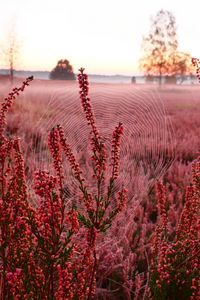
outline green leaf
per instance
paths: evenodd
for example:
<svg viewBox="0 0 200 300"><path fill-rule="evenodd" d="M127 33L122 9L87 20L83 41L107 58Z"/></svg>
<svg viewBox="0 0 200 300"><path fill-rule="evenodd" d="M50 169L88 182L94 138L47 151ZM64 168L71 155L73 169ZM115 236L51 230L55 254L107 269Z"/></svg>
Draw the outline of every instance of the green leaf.
<svg viewBox="0 0 200 300"><path fill-rule="evenodd" d="M0 247L0 252L2 252L2 250L6 248L8 245L8 243L7 242L3 242Z"/></svg>
<svg viewBox="0 0 200 300"><path fill-rule="evenodd" d="M38 240L38 244L40 247L44 247L44 239L41 237L40 236Z"/></svg>
<svg viewBox="0 0 200 300"><path fill-rule="evenodd" d="M99 210L98 215L100 219L104 216L105 212L105 210Z"/></svg>
<svg viewBox="0 0 200 300"><path fill-rule="evenodd" d="M90 220L86 219L85 216L84 216L79 213L78 216L78 220L83 223L86 228L91 228L92 227L92 223L91 225Z"/></svg>

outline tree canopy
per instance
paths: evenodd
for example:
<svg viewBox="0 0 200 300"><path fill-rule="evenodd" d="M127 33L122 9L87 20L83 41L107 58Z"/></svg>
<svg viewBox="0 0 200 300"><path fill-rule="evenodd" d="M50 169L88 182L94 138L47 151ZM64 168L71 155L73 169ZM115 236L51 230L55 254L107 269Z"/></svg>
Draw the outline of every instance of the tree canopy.
<svg viewBox="0 0 200 300"><path fill-rule="evenodd" d="M176 20L173 14L169 11L161 9L151 21L151 25L149 34L143 38L142 47L142 56L139 64L140 70L144 71L146 75L151 76L151 75L159 77L160 84L163 75L167 75L171 76L180 75L191 74L191 58L190 54L185 52L179 51L178 46L177 31Z"/></svg>
<svg viewBox="0 0 200 300"><path fill-rule="evenodd" d="M67 59L60 59L57 63L56 67L51 71L50 75L50 79L57 80L75 80L76 78L72 67Z"/></svg>

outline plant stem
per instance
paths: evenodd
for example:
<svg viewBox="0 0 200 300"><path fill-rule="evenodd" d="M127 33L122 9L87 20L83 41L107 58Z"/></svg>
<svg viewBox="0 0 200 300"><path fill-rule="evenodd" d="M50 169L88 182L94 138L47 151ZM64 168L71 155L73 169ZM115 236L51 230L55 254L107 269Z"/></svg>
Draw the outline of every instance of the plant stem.
<svg viewBox="0 0 200 300"><path fill-rule="evenodd" d="M97 266L96 251L94 247L93 253L94 261L92 273L90 284L89 288L89 292L87 300L91 300L92 299L91 296L92 292L92 288L94 280L95 272Z"/></svg>

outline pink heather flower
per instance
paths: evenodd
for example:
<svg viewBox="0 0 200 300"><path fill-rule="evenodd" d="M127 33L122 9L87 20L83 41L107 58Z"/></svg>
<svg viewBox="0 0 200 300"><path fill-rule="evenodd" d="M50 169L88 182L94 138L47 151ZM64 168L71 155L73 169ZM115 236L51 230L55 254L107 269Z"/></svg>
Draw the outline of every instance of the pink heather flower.
<svg viewBox="0 0 200 300"><path fill-rule="evenodd" d="M122 188L122 190L118 192L117 203L117 212L121 212L124 209L127 202L127 196L128 190L126 188Z"/></svg>
<svg viewBox="0 0 200 300"><path fill-rule="evenodd" d="M62 162L60 144L60 138L59 133L57 129L53 128L50 132L48 136L48 142L49 148L51 152L53 159L53 163L56 174L59 180L60 189L62 190L62 181L64 177L63 175Z"/></svg>
<svg viewBox="0 0 200 300"><path fill-rule="evenodd" d="M20 181L22 183L20 184L21 190L21 194L24 195L27 193L27 188L25 180L24 163L24 161L20 147L19 139L15 139L13 143L13 147L15 151L15 169L16 179Z"/></svg>
<svg viewBox="0 0 200 300"><path fill-rule="evenodd" d="M77 216L78 215L77 211L73 210L69 210L71 211L67 212L65 221L66 223L70 223L72 227L71 228L73 232L77 232L79 228L79 224Z"/></svg>
<svg viewBox="0 0 200 300"><path fill-rule="evenodd" d="M44 197L48 195L53 191L56 186L57 180L57 178L49 174L49 172L39 170L41 171L35 172L34 181L34 189L37 195L41 196L39 197Z"/></svg>
<svg viewBox="0 0 200 300"><path fill-rule="evenodd" d="M16 268L16 271L15 271L17 275L20 275L22 273L22 269L18 268Z"/></svg>
<svg viewBox="0 0 200 300"><path fill-rule="evenodd" d="M88 85L89 85L88 81L88 77L87 75L82 72L84 72L84 68L82 68L78 71L80 71L80 74L78 74L78 78L80 90L80 97L82 102L82 106L84 111L86 115L86 118L88 122L88 124L90 124L92 128L92 131L94 135L96 144L99 138L99 133L96 127L95 123L94 115L91 106L90 102L90 98L88 96Z"/></svg>
<svg viewBox="0 0 200 300"><path fill-rule="evenodd" d="M115 127L115 131L113 132L112 149L112 163L110 164L112 167L112 177L113 179L117 179L119 171L119 162L120 146L120 142L121 136L123 133L123 128L122 123L119 123L119 125Z"/></svg>
<svg viewBox="0 0 200 300"><path fill-rule="evenodd" d="M67 158L74 173L74 177L80 182L82 182L85 180L82 177L82 172L81 172L79 164L76 161L75 157L72 152L70 147L68 143L67 145L66 139L64 135L64 131L62 127L59 125L57 125L57 134L59 135L60 143ZM55 133L55 130L54 131Z"/></svg>
<svg viewBox="0 0 200 300"><path fill-rule="evenodd" d="M157 203L158 208L158 212L160 217L161 217L163 229L166 229L167 223L167 212L166 207L167 203L166 194L166 189L162 183L158 182L156 187L157 197L158 205Z"/></svg>
<svg viewBox="0 0 200 300"><path fill-rule="evenodd" d="M0 115L0 135L1 137L6 124L5 117L6 112L7 112L12 105L14 100L15 100L16 96L17 96L22 92L24 91L25 86L28 86L30 82L31 81L33 80L33 76L29 77L28 77L19 88L15 87L4 100L4 101L1 106Z"/></svg>
<svg viewBox="0 0 200 300"><path fill-rule="evenodd" d="M150 285L153 297L155 291L161 295L166 294L166 297L170 299L176 292L176 297L179 298L181 294L186 293L191 296L190 300L198 299L198 287L200 275L200 255L199 226L199 209L200 171L200 156L197 160L193 165L192 170L192 184L186 189L184 207L180 218L178 224L175 237L173 239L166 230L166 226L165 226L167 217L165 204L166 202L166 190L161 184L157 185L158 209L161 216L156 228L155 238L153 242L152 263L150 275L153 280ZM173 283L173 295L171 293L170 287ZM154 282L156 277L156 287Z"/></svg>
<svg viewBox="0 0 200 300"><path fill-rule="evenodd" d="M92 128L91 135L92 135L91 140L91 144L93 153L92 159L94 163L94 173L93 177L100 181L104 178L104 172L106 169L106 148L105 144L101 141L101 138L97 129L95 119L90 102L90 98L88 96L89 87L88 78L86 74L84 74L84 70L83 68L79 69L80 73L78 76L79 85L80 89L80 97L82 102L82 106L84 111L85 112L88 123Z"/></svg>

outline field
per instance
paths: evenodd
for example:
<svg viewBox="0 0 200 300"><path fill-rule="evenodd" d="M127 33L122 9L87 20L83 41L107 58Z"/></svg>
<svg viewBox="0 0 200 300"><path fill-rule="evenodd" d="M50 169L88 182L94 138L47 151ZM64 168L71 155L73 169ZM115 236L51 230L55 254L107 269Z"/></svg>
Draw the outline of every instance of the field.
<svg viewBox="0 0 200 300"><path fill-rule="evenodd" d="M164 198L163 193L164 187L158 185L156 193L155 187L158 180L162 181L167 190L167 201L163 204L167 210L167 229L169 236L167 243L171 245L174 237L177 233L177 228L185 203L185 191L192 181L192 164L199 157L200 141L200 86L183 86L167 85L160 88L152 85L106 84L89 84L89 94L97 125L109 157L112 149L112 132L121 121L124 129L121 141L119 163L119 174L114 187L114 193L120 192L123 183L128 191L126 208L119 213L106 233L99 234L96 243L96 288L95 299L198 299L200 291L198 275L190 273L191 266L183 265L181 278L177 284L173 285L172 280L174 273L163 279L157 277L156 284L152 275L162 273L154 266L157 257L162 261L160 252L153 256L155 245L153 238L156 228L164 226L162 222L163 215L161 204ZM48 147L48 134L52 128L59 124L63 127L67 141L79 163L91 193L95 193L96 188L92 170L90 135L91 130L86 121L79 97L79 88L77 82L41 81L35 79L15 101L7 116L6 136L10 137L17 136L21 138L21 143L25 164L25 173L31 205L36 208L40 205L38 196L34 191L34 172L38 170L48 170L56 176L53 166L51 154ZM65 200L67 206L75 205L83 214L85 209L79 198L79 182L75 179L68 162L64 160L63 165L65 179L64 186ZM0 94L2 101L9 91L10 87L8 82L0 81ZM108 170L103 187L105 193L112 172ZM81 241L84 246L82 228L75 239ZM20 79L15 82L16 86L20 85ZM116 206L111 202L111 211ZM196 269L200 263L198 255ZM199 234L196 242L199 246ZM192 289L196 285L196 292ZM188 283L186 278L188 273Z"/></svg>

